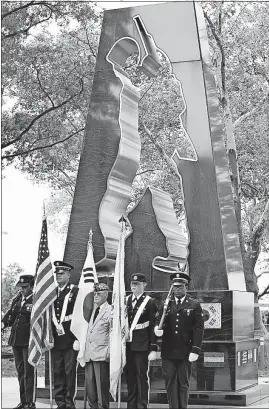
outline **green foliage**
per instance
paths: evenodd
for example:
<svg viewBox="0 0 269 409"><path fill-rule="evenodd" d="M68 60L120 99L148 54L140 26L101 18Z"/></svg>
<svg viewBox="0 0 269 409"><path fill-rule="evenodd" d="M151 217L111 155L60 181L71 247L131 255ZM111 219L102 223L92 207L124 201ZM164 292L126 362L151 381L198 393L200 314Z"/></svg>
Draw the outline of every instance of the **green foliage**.
<svg viewBox="0 0 269 409"><path fill-rule="evenodd" d="M15 263L8 265L6 268L2 269L2 291L1 296L2 296L1 300L2 312L4 313L8 310L10 303L11 299L15 296L18 291L18 290L15 286L18 276L24 272L24 269L16 263Z"/></svg>
<svg viewBox="0 0 269 409"><path fill-rule="evenodd" d="M3 105L2 154L4 166L13 163L39 181L48 181L56 188L66 188L71 194L74 185L90 93L94 69L96 51L98 45L101 17L94 9L91 3L51 2L26 3L20 2L3 2L2 13L2 91Z"/></svg>
<svg viewBox="0 0 269 409"><path fill-rule="evenodd" d="M54 226L61 234L65 234L68 214L70 209L89 101L100 30L101 16L91 3L77 2L48 2L2 2L2 44L3 148L4 166L13 163L36 180L49 182L56 192L50 204L51 218L56 220ZM208 28L213 63L219 88L220 104L223 109L227 102L223 96L228 96L237 148L237 155L241 184L242 226L244 239L247 246L255 226L263 212L268 195L269 144L268 115L269 66L268 62L269 24L268 2L201 2L202 6L212 23ZM182 157L194 158L194 151L184 131L184 112L180 121L179 112L183 112L184 106L180 85L171 73L170 65L165 56L161 56L162 66L157 78L149 79L137 71L134 54L126 63L125 70L141 93L139 127L142 142L141 163L134 181L131 206L138 200L147 185L158 187L167 191L172 195L178 216L182 210L182 198L178 179L163 157L163 153L170 157L176 147ZM265 225L262 243L263 247L268 246L268 229ZM59 225L57 215L59 211L65 216L66 223ZM147 135L146 128L150 131L152 138Z"/></svg>

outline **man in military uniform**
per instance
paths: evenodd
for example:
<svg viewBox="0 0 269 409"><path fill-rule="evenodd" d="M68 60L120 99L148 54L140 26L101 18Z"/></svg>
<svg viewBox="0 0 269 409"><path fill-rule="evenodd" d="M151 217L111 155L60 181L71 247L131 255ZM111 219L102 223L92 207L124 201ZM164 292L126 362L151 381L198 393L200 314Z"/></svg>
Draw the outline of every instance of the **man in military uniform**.
<svg viewBox="0 0 269 409"><path fill-rule="evenodd" d="M85 377L86 391L90 408L95 409L101 408L104 409L109 409L109 390L110 386L109 367L109 348L110 334L111 312L111 305L108 304L107 300L109 288L105 283L94 283L94 308L89 322L86 341L85 356L85 360L86 364L85 369Z"/></svg>
<svg viewBox="0 0 269 409"><path fill-rule="evenodd" d="M183 272L179 271L170 275L173 282L173 297L168 307L164 322L163 331L155 327L155 332L157 336L162 336L162 344L161 348L162 364L163 371L167 393L169 408L173 408L186 409L187 407L189 392L189 383L191 372L191 362L198 360L203 337L204 323L202 309L198 301L190 297L186 294L187 286L190 280L189 276Z"/></svg>
<svg viewBox="0 0 269 409"><path fill-rule="evenodd" d="M126 369L128 396L127 401L127 409L134 409L147 408L149 400L149 380L148 376L149 366L149 360L156 359L157 344L156 343L157 338L154 333L154 329L158 313L155 300L144 293L146 285L146 276L143 274L133 274L131 278L131 286L132 294L127 297L127 306L129 326L129 339L126 346Z"/></svg>
<svg viewBox="0 0 269 409"><path fill-rule="evenodd" d="M52 312L52 316L54 340L54 346L52 350L52 357L54 364L54 386L55 400L58 407L62 409L75 409L74 399L76 392L76 385L77 353L73 348L73 344L76 339L70 329L73 310L78 291L78 287L70 284L70 274L74 267L69 264L61 261L54 261L56 280L58 284L57 291L57 298L53 305Z"/></svg>
<svg viewBox="0 0 269 409"><path fill-rule="evenodd" d="M33 402L34 382L34 367L28 363L28 350L30 334L30 321L33 298L34 275L21 275L16 285L21 291L12 299L10 308L2 319L3 327L4 328L11 326L11 332L8 344L12 346L15 363L18 377L20 392L20 403L16 409L35 409L35 403Z"/></svg>

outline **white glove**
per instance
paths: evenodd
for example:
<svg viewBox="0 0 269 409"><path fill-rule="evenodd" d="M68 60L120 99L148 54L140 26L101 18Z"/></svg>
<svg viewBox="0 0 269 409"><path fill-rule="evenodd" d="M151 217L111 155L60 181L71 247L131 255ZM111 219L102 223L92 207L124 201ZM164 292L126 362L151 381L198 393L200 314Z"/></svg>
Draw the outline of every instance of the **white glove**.
<svg viewBox="0 0 269 409"><path fill-rule="evenodd" d="M163 334L163 330L162 329L158 329L158 326L155 326L154 330L155 334L157 337L161 337Z"/></svg>
<svg viewBox="0 0 269 409"><path fill-rule="evenodd" d="M197 360L199 356L198 354L194 353L190 353L189 356L189 360L188 358L189 362L193 362Z"/></svg>
<svg viewBox="0 0 269 409"><path fill-rule="evenodd" d="M155 351L151 351L149 355L148 356L148 360L150 361L158 359L157 358L157 352Z"/></svg>
<svg viewBox="0 0 269 409"><path fill-rule="evenodd" d="M78 340L75 340L73 344L73 348L75 351L79 351L80 347L80 344Z"/></svg>

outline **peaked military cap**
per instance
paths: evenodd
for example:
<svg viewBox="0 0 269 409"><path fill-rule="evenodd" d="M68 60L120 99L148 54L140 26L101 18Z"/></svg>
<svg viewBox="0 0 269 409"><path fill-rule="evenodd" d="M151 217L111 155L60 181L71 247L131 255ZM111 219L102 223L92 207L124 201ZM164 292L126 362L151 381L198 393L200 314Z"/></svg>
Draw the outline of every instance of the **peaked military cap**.
<svg viewBox="0 0 269 409"><path fill-rule="evenodd" d="M191 278L186 273L180 272L175 272L170 275L170 279L173 281L173 285L178 285L183 283L186 284L190 282L191 280Z"/></svg>
<svg viewBox="0 0 269 409"><path fill-rule="evenodd" d="M65 270L70 271L74 269L75 268L71 265L63 261L55 261L54 264L55 268L55 272L57 272L57 270Z"/></svg>
<svg viewBox="0 0 269 409"><path fill-rule="evenodd" d="M30 284L34 284L34 279L36 278L32 275L28 274L21 274L16 284L16 286L26 287L27 286Z"/></svg>
<svg viewBox="0 0 269 409"><path fill-rule="evenodd" d="M96 292L105 291L109 291L109 288L107 284L103 283L95 283L94 286L94 291Z"/></svg>
<svg viewBox="0 0 269 409"><path fill-rule="evenodd" d="M131 282L145 282L146 284L147 280L147 279L145 275L144 274L140 274L140 273L138 274L132 274L131 278Z"/></svg>

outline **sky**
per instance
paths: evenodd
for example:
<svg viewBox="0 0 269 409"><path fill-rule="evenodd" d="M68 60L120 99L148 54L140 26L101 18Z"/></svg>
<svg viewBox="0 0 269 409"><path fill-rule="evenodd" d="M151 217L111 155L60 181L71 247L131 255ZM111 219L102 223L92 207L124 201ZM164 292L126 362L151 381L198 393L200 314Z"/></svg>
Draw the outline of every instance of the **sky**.
<svg viewBox="0 0 269 409"><path fill-rule="evenodd" d="M25 175L11 166L3 172L2 189L2 269L12 263L17 263L27 271L25 272L34 274L37 261L38 247L40 238L42 221L43 207L43 200L48 201L51 193L50 189L44 185L38 185L27 179ZM48 227L48 242L52 261L63 258L64 244Z"/></svg>

